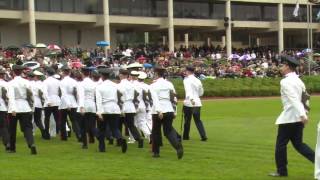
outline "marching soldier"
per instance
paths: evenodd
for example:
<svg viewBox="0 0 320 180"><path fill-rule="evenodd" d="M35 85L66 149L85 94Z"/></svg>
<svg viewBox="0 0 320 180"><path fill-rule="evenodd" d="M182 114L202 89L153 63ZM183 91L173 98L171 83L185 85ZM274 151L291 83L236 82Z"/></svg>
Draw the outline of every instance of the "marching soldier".
<svg viewBox="0 0 320 180"><path fill-rule="evenodd" d="M145 83L144 84L144 79L148 78L147 77L147 74L143 72L138 72L139 75L135 84L135 88L136 86L139 94L138 98L139 102L139 104L136 115L135 116L135 124L138 129L142 131L145 137L150 141L151 130L152 128L148 122L148 116L147 114L149 110L151 105L148 97L149 87L150 86Z"/></svg>
<svg viewBox="0 0 320 180"><path fill-rule="evenodd" d="M59 133L60 129L59 124L60 126L59 115L59 108L61 101L60 97L61 95L60 86L60 82L58 79L54 78L55 72L56 71L52 68L47 68L46 72L48 77L43 82L43 93L47 95L45 97L44 111L45 119L44 117L45 131L47 137L45 138L50 139L50 135L49 131L50 127L50 118L53 113L53 115L56 125L56 133Z"/></svg>
<svg viewBox="0 0 320 180"><path fill-rule="evenodd" d="M121 81L120 80L119 87L121 92L123 96L122 98L123 100L123 106L122 110L124 117L124 121L130 132L136 141L138 141L138 148L143 148L143 140L134 124L134 117L139 104L138 99L137 99L139 94L138 93L132 83L128 81L128 71L122 69L119 76Z"/></svg>
<svg viewBox="0 0 320 180"><path fill-rule="evenodd" d="M193 116L195 123L201 137L202 142L207 140L207 138L206 133L202 122L200 118L201 107L202 105L201 103L200 96L202 96L204 92L203 87L201 81L194 76L194 67L190 66L189 65L186 69L186 76L183 82L186 96L185 97L183 109L184 113L184 121L185 119L184 126L183 139L185 140L189 140L189 137L190 125L192 117Z"/></svg>
<svg viewBox="0 0 320 180"><path fill-rule="evenodd" d="M99 85L104 81L102 81L100 73L96 70L92 70L94 71L91 71L91 77L95 84L95 86ZM105 135L108 140L110 145L113 144L113 139L111 130L108 123L107 123ZM92 136L89 132L89 141L94 142L93 133ZM96 128L96 123L95 126L94 128Z"/></svg>
<svg viewBox="0 0 320 180"><path fill-rule="evenodd" d="M13 65L13 71L15 76L14 79L9 82L9 88L8 92L9 96L9 109L8 111L11 115L9 126L10 138L10 152L16 152L16 136L17 122L19 121L21 129L27 142L28 146L31 150L31 154L35 155L37 153L32 130L33 129L32 122L33 100L32 89L31 85L29 81L21 77L24 67L21 65Z"/></svg>
<svg viewBox="0 0 320 180"><path fill-rule="evenodd" d="M33 73L34 77L33 80L32 87L34 98L34 104L35 108L34 113L34 121L38 128L40 129L41 133L43 139L48 139L50 138L50 134L46 132L42 123L41 117L42 115L42 109L44 105L45 101L45 96L43 89L43 84L41 80L40 79L42 75L44 74L38 71L34 71Z"/></svg>
<svg viewBox="0 0 320 180"><path fill-rule="evenodd" d="M82 70L82 71L84 78L79 84L79 108L81 115L82 113L82 118L80 122L81 128L81 134L83 145L82 147L85 149L87 148L87 132L89 135L89 137L93 138L94 133L95 135L96 114L95 92L95 91L97 84L89 77L90 75L90 69L86 67L85 66ZM93 141L91 138L91 142Z"/></svg>
<svg viewBox="0 0 320 180"><path fill-rule="evenodd" d="M1 93L0 102L0 135L2 138L3 143L5 147L6 151L10 151L9 137L8 126L8 119L7 115L8 109L8 87L8 83L4 80L6 72L4 68L0 68L0 89Z"/></svg>
<svg viewBox="0 0 320 180"><path fill-rule="evenodd" d="M175 93L174 87L172 83L164 79L165 75L165 69L158 66L155 70L155 81L150 86L153 101L152 116L153 123L152 134L152 143L153 157L160 157L161 133L161 126L163 125L164 134L171 144L176 150L178 159L181 159L183 156L183 147L181 143L178 139L178 135L176 131L172 125L175 114L175 110L172 104L171 99L171 93Z"/></svg>
<svg viewBox="0 0 320 180"><path fill-rule="evenodd" d="M283 65L281 68L281 73L286 77L280 81L281 89L281 98L283 105L284 109L276 121L276 123L278 126L278 133L276 143L275 156L277 171L268 175L275 177L281 177L288 176L287 163L287 145L289 141L291 141L295 149L302 155L311 162L314 163L315 159L315 154L313 150L307 145L303 141L303 131L304 127L308 121L307 111L306 110L303 102L302 101L302 97L306 90L305 86L304 84L296 73L296 68L299 64L299 61L292 57L288 56L282 57Z"/></svg>
<svg viewBox="0 0 320 180"><path fill-rule="evenodd" d="M98 119L97 124L99 131L98 135L97 135L99 143L99 152L105 152L105 135L106 129L109 125L113 137L116 138L118 143L121 147L124 154L127 150L127 142L122 136L119 129L119 120L121 112L121 107L123 103L121 99L121 94L119 90L118 85L113 82L109 80L110 74L111 73L108 69L104 68L99 70L100 75L101 74L103 82L96 87L96 97L97 113Z"/></svg>
<svg viewBox="0 0 320 180"><path fill-rule="evenodd" d="M78 94L77 91L78 85L77 81L73 79L70 77L70 73L71 69L67 66L63 66L65 67L62 67L63 75L64 76L60 83L61 97L61 103L60 107L61 115L61 139L63 140L67 140L66 123L67 125L67 118L68 116L71 121L72 125L72 128L79 142L81 142L81 136L79 123L77 119L78 98Z"/></svg>

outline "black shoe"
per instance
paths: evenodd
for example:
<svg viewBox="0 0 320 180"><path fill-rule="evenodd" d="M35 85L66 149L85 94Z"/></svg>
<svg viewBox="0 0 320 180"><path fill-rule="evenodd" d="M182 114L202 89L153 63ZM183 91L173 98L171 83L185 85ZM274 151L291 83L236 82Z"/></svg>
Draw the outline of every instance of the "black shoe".
<svg viewBox="0 0 320 180"><path fill-rule="evenodd" d="M181 159L182 158L184 153L182 144L179 144L179 146L177 150L177 155L178 159Z"/></svg>
<svg viewBox="0 0 320 180"><path fill-rule="evenodd" d="M16 150L12 148L8 147L6 149L7 154L8 153L16 153Z"/></svg>
<svg viewBox="0 0 320 180"><path fill-rule="evenodd" d="M30 150L31 148L31 153L32 155L36 155L37 153L36 147L35 146L31 146Z"/></svg>
<svg viewBox="0 0 320 180"><path fill-rule="evenodd" d="M157 153L155 153L151 156L154 158L159 158L161 156Z"/></svg>
<svg viewBox="0 0 320 180"><path fill-rule="evenodd" d="M10 147L9 146L5 146L5 150L6 152L10 151Z"/></svg>
<svg viewBox="0 0 320 180"><path fill-rule="evenodd" d="M42 135L42 138L45 140L50 140L51 138L50 134L46 132Z"/></svg>
<svg viewBox="0 0 320 180"><path fill-rule="evenodd" d="M268 176L277 177L286 177L289 175L287 174L281 174L277 172L272 172L274 173L269 173Z"/></svg>
<svg viewBox="0 0 320 180"><path fill-rule="evenodd" d="M207 141L207 137L203 137L205 138L201 138L201 141Z"/></svg>
<svg viewBox="0 0 320 180"><path fill-rule="evenodd" d="M8 153L16 153L16 150L11 150L11 149L6 152Z"/></svg>
<svg viewBox="0 0 320 180"><path fill-rule="evenodd" d="M82 149L88 149L88 146L86 145L82 145Z"/></svg>
<svg viewBox="0 0 320 180"><path fill-rule="evenodd" d="M122 139L121 145L122 153L126 153L127 149L127 143L125 139Z"/></svg>
<svg viewBox="0 0 320 180"><path fill-rule="evenodd" d="M113 145L114 144L114 140L112 139L108 139L109 142L108 143L109 145Z"/></svg>
<svg viewBox="0 0 320 180"><path fill-rule="evenodd" d="M143 148L144 142L144 140L143 139L139 139L138 142L138 148Z"/></svg>

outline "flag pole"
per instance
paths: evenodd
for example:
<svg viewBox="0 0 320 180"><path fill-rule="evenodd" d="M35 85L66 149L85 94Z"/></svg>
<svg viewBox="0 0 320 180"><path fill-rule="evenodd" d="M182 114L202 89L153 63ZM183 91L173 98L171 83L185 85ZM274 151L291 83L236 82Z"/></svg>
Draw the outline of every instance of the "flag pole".
<svg viewBox="0 0 320 180"><path fill-rule="evenodd" d="M313 20L313 6L310 2L310 11L309 9L310 13L310 47L311 51L310 55L309 68L309 77L311 74L311 61L313 61L313 26L312 28Z"/></svg>

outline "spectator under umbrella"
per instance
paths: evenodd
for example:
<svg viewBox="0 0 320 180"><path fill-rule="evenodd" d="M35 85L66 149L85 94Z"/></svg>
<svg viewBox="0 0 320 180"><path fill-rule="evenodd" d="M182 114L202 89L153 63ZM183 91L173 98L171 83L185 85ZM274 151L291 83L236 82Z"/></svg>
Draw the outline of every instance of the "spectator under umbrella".
<svg viewBox="0 0 320 180"><path fill-rule="evenodd" d="M239 55L234 53L235 54L231 54L228 58L230 60L237 60L241 57Z"/></svg>

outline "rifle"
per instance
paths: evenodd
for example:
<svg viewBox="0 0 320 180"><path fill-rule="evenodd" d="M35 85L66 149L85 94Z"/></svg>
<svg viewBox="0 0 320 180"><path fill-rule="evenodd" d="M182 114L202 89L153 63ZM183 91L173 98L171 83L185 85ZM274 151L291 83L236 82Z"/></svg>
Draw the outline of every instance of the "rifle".
<svg viewBox="0 0 320 180"><path fill-rule="evenodd" d="M78 97L77 88L75 86L73 89L73 95L76 101L78 101Z"/></svg>
<svg viewBox="0 0 320 180"><path fill-rule="evenodd" d="M177 104L176 98L177 100L176 95L177 97L176 92L175 94L173 90L170 90L170 100L173 108L176 112Z"/></svg>
<svg viewBox="0 0 320 180"><path fill-rule="evenodd" d="M43 96L43 92L39 89L38 91L38 95L39 95L42 106L44 105L45 100Z"/></svg>
<svg viewBox="0 0 320 180"><path fill-rule="evenodd" d="M134 91L134 97L133 102L136 109L138 109L139 104L139 100L138 99L139 94L135 89Z"/></svg>
<svg viewBox="0 0 320 180"><path fill-rule="evenodd" d="M30 108L33 108L34 103L33 94L31 90L27 88L26 91L27 99L28 105L29 103Z"/></svg>
<svg viewBox="0 0 320 180"><path fill-rule="evenodd" d="M182 106L181 120L180 130L180 134L184 133L183 132L183 128L184 118L184 109Z"/></svg>
<svg viewBox="0 0 320 180"><path fill-rule="evenodd" d="M147 109L148 105L148 95L146 91L144 89L142 92L142 98Z"/></svg>
<svg viewBox="0 0 320 180"><path fill-rule="evenodd" d="M310 98L310 94L306 91L302 92L302 94L301 101L305 109L305 110L309 112L311 109L309 104Z"/></svg>
<svg viewBox="0 0 320 180"><path fill-rule="evenodd" d="M4 87L1 88L2 94L2 98L4 101L6 105L7 106L8 106L9 100L7 94L7 89Z"/></svg>
<svg viewBox="0 0 320 180"><path fill-rule="evenodd" d="M121 110L122 110L123 106L123 102L121 98L123 96L122 93L118 90L117 92L118 104Z"/></svg>
<svg viewBox="0 0 320 180"><path fill-rule="evenodd" d="M151 92L149 89L147 95L148 97L148 101L151 108L153 105L153 101L152 97Z"/></svg>
<svg viewBox="0 0 320 180"><path fill-rule="evenodd" d="M58 95L61 99L62 95L62 92L60 87L59 87L58 91Z"/></svg>

